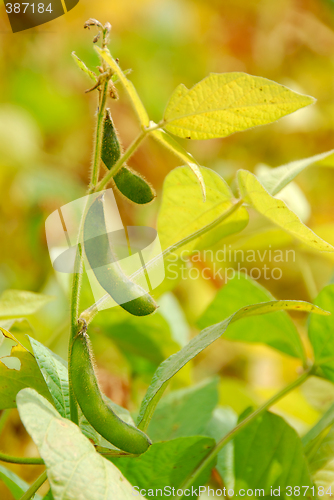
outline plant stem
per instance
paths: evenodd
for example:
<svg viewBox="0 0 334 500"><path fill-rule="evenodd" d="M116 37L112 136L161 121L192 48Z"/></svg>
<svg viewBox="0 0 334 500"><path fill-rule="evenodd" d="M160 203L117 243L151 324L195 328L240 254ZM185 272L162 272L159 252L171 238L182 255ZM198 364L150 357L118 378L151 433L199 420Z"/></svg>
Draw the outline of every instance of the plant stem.
<svg viewBox="0 0 334 500"><path fill-rule="evenodd" d="M142 143L149 133L151 129L144 129L130 145L124 153L110 170L102 179L99 183L94 190L96 191L100 191L105 188L105 187L121 168L124 164L132 155L138 148L141 143Z"/></svg>
<svg viewBox="0 0 334 500"><path fill-rule="evenodd" d="M39 477L29 488L20 499L21 500L30 500L47 479L47 473L45 470Z"/></svg>
<svg viewBox="0 0 334 500"><path fill-rule="evenodd" d="M239 199L225 212L212 222L204 227L179 241L173 245L169 247L160 254L155 257L148 262L145 269L149 269L152 266L159 260L166 257L181 247L206 233L217 226L231 215L240 208L243 203L243 199ZM100 299L86 310L81 313L80 317L84 319L89 324L98 312L98 307L103 303L110 297L107 293ZM130 276L130 280L134 278L138 275L142 273L142 269L140 269L134 273Z"/></svg>
<svg viewBox="0 0 334 500"><path fill-rule="evenodd" d="M79 329L78 320L79 313L80 291L82 279L82 272L83 262L81 249L81 245L78 244L75 261L71 295L71 312L70 335L69 345L68 352L68 360L70 364L70 356L72 347L72 343ZM70 373L70 370L68 370L69 384L69 393L70 411L71 421L78 424L78 410L76 400L73 392ZM80 237L80 228L79 230L79 239Z"/></svg>
<svg viewBox="0 0 334 500"><path fill-rule="evenodd" d="M35 465L43 465L44 463L43 459L39 458L16 457L5 454L0 452L0 461L8 463L18 464Z"/></svg>
<svg viewBox="0 0 334 500"><path fill-rule="evenodd" d="M85 207L78 234L78 248L76 254L71 295L71 328L68 352L69 362L72 348L72 343L80 328L78 323L79 313L80 294L82 279L83 258L81 246L79 242L80 240L83 222L85 215L86 209ZM103 125L104 121L107 98L109 80L111 76L107 75L102 84L99 97L97 118L96 133L90 184L88 190L88 194L94 191L99 177L99 173L100 161L103 137ZM71 420L78 425L78 409L74 393L72 387L71 379L69 370L69 395ZM109 32L107 27L103 31L103 38L102 47L106 44ZM105 62L102 60L102 65L105 70Z"/></svg>
<svg viewBox="0 0 334 500"><path fill-rule="evenodd" d="M225 446L234 438L239 434L242 429L243 429L269 408L291 391L304 383L311 374L313 369L313 367L304 372L304 374L279 392L266 402L254 412L243 420L233 429L222 438L205 458L184 482L180 488L183 490L187 489L193 485L196 480L213 461L222 449Z"/></svg>
<svg viewBox="0 0 334 500"><path fill-rule="evenodd" d="M109 78L106 78L102 86L99 102L98 112L97 117L96 134L96 138L92 169L91 180L91 188L95 189L96 184L98 183L100 162L102 145L103 135L103 126L105 115L105 111L106 107Z"/></svg>
<svg viewBox="0 0 334 500"><path fill-rule="evenodd" d="M0 434L1 434L8 419L10 415L11 411L11 409L4 409L2 413L0 419Z"/></svg>

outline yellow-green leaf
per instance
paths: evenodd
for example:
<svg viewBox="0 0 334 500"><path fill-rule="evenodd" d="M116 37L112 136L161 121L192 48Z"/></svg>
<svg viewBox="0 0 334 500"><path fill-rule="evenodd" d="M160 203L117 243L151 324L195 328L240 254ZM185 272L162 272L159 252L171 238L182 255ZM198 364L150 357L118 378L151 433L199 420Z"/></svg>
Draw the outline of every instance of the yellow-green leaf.
<svg viewBox="0 0 334 500"><path fill-rule="evenodd" d="M28 291L18 290L12 290L8 289L3 292L0 298L0 318L19 318L36 313L41 308L54 299L54 297Z"/></svg>
<svg viewBox="0 0 334 500"><path fill-rule="evenodd" d="M179 137L193 139L205 139L226 137L236 132L271 123L288 114L313 103L315 98L297 93L277 83L264 78L252 76L244 73L231 73L219 74L213 73L188 90L182 85L178 86L171 97L164 114L164 128Z"/></svg>
<svg viewBox="0 0 334 500"><path fill-rule="evenodd" d="M299 311L312 312L317 314L328 315L329 313L314 305L303 301L287 300L279 300L249 305L240 309L226 319L203 330L196 336L184 347L179 351L168 358L159 366L155 373L145 396L142 402L138 418L137 424L140 429L146 429L156 406L168 384L169 380L182 368L191 360L225 333L229 325L240 319L274 312L282 310L294 310Z"/></svg>
<svg viewBox="0 0 334 500"><path fill-rule="evenodd" d="M162 203L158 219L158 232L163 250L167 248L211 223L232 207L235 202L231 190L224 180L216 172L204 167L200 168L206 188L207 196L205 204L199 191L196 178L186 166L176 168L168 174L164 183ZM220 240L225 236L242 230L248 224L248 212L241 206L237 211L212 230L188 243L184 248L188 250L204 248Z"/></svg>
<svg viewBox="0 0 334 500"><path fill-rule="evenodd" d="M262 184L270 194L275 195L281 191L286 186L300 173L308 167L314 164L320 164L324 160L331 157L333 162L334 149L326 152L315 155L314 156L294 161L284 165L271 169L266 170L264 173L258 176Z"/></svg>
<svg viewBox="0 0 334 500"><path fill-rule="evenodd" d="M76 55L74 51L73 50L72 55L73 59L81 70L86 73L86 75L90 78L95 82L97 82L97 78L94 72L90 70L82 60Z"/></svg>
<svg viewBox="0 0 334 500"><path fill-rule="evenodd" d="M238 182L240 193L243 199L261 214L290 234L310 247L315 248L319 251L334 252L334 247L316 235L313 231L303 224L296 214L290 210L284 202L271 196L252 173L241 169L238 173Z"/></svg>
<svg viewBox="0 0 334 500"><path fill-rule="evenodd" d="M121 83L126 91L137 114L141 124L144 128L148 127L150 122L148 115L144 106L134 86L130 80L128 80L118 64L113 58L110 53L108 49L102 49L97 46L94 47L98 53L110 67L113 72L116 73Z"/></svg>
<svg viewBox="0 0 334 500"><path fill-rule="evenodd" d="M0 327L0 344L2 352L2 356L0 360L0 409L12 408L16 406L16 395L22 389L29 387L36 389L43 396L52 401L50 393L33 354L28 351L11 333Z"/></svg>

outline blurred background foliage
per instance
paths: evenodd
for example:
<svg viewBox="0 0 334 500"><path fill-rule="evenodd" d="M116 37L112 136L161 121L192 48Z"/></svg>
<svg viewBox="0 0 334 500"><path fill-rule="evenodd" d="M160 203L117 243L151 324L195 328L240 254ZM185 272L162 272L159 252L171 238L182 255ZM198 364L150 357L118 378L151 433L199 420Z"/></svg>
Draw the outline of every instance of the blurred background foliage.
<svg viewBox="0 0 334 500"><path fill-rule="evenodd" d="M93 70L99 63L91 42L95 33L82 30L89 16L112 24L110 50L124 69L132 68L131 77L153 120L159 121L172 90L181 82L190 87L211 72L242 71L274 80L318 99L316 104L276 123L220 140L182 142L202 165L214 169L230 183L239 167L254 171L259 164L275 166L333 149L334 115L334 2L330 0L178 0L125 0L118 2L80 0L79 5L65 16L41 27L12 35L2 4L0 8L0 173L0 291L10 288L36 291L55 296L56 300L25 322L15 323L12 332L30 334L66 358L68 332L68 277L54 273L48 256L44 228L45 218L60 206L84 195L90 169L96 100L96 93L84 94L91 82L77 68L71 57L72 50ZM102 312L92 324L91 333L101 385L108 396L131 410L136 409L158 364L198 331L195 323L224 283L213 278L209 280L179 280L167 294L157 290L161 309L151 318L135 319L116 309ZM176 388L220 374L220 404L231 406L237 413L271 395L277 388L295 377L296 361L264 347L220 341L200 355L193 366L183 369L171 384ZM311 300L332 277L334 260L298 248L296 261L282 264L283 278L262 282L277 298ZM305 222L328 241L334 244L334 171L330 168L309 168L298 177L294 188L303 190L298 202ZM150 138L129 162L153 184L158 194L156 201L148 207L133 206L117 194L117 199L124 224L156 226L164 178L179 162ZM302 391L294 392L277 405L276 410L302 433L334 399L334 390L328 383L311 380ZM290 248L293 242L254 214L245 233L217 244L215 248L231 244L233 248ZM16 454L33 454L32 446L14 410L2 436L1 448ZM121 90L120 100L109 104L124 146L129 144L138 131L138 124ZM29 482L39 468L12 467ZM88 282L85 282L82 307L89 306L93 301ZM301 335L305 339L305 318L299 315L294 318Z"/></svg>

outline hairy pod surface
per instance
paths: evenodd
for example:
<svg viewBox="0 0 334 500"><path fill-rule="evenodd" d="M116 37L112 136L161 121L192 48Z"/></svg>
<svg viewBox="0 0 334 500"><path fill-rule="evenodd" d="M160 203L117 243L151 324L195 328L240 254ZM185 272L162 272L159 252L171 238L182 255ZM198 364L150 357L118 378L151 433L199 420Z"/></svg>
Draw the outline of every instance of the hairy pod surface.
<svg viewBox="0 0 334 500"><path fill-rule="evenodd" d="M123 309L136 316L145 316L151 314L157 309L157 305L152 297L140 286L131 281L123 272L116 259L111 247L105 221L103 198L105 194L101 193L94 201L88 210L85 218L83 234L84 236L84 247L87 258L97 280L102 287ZM111 264L107 269L104 264L106 263ZM101 235L96 238L96 234Z"/></svg>
<svg viewBox="0 0 334 500"><path fill-rule="evenodd" d="M156 194L154 190L150 184L136 172L124 165L115 175L113 179L118 190L128 199L137 204L144 204L149 203L155 198ZM104 125L101 156L102 160L108 169L110 170L120 158L122 153L121 146L111 117L110 110L107 108Z"/></svg>
<svg viewBox="0 0 334 500"><path fill-rule="evenodd" d="M74 340L71 351L70 360L70 375L74 394L79 405L84 415L88 421L97 432L109 442L118 448L126 452L133 454L142 454L149 448L151 442L147 435L135 427L121 420L104 401L96 378L93 366L88 337L85 332L80 332Z"/></svg>

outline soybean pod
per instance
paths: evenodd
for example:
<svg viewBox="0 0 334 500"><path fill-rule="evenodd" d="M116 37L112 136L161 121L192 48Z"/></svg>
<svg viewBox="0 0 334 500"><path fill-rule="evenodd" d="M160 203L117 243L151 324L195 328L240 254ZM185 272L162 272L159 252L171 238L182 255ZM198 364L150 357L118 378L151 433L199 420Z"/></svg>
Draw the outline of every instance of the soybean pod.
<svg viewBox="0 0 334 500"><path fill-rule="evenodd" d="M115 257L110 242L106 226L104 210L104 192L96 197L86 214L83 231L85 252L90 266L93 271L96 278L102 287L123 309L136 316L145 316L151 314L157 309L157 305L152 297L140 286L130 280L123 272Z"/></svg>
<svg viewBox="0 0 334 500"><path fill-rule="evenodd" d="M109 442L118 448L126 452L133 454L141 454L145 452L151 444L149 437L140 430L120 419L104 401L95 375L89 341L86 331L87 327L83 327L75 337L71 348L69 369L72 386L75 397L84 415L88 421L97 432Z"/></svg>
<svg viewBox="0 0 334 500"><path fill-rule="evenodd" d="M151 185L138 173L134 171L127 166L123 166L115 175L113 178L114 183L120 192L128 199L137 204L145 204L150 202L155 198L156 194ZM111 117L110 110L107 108L104 124L101 156L102 160L108 169L110 170L120 158L122 153L120 142Z"/></svg>

